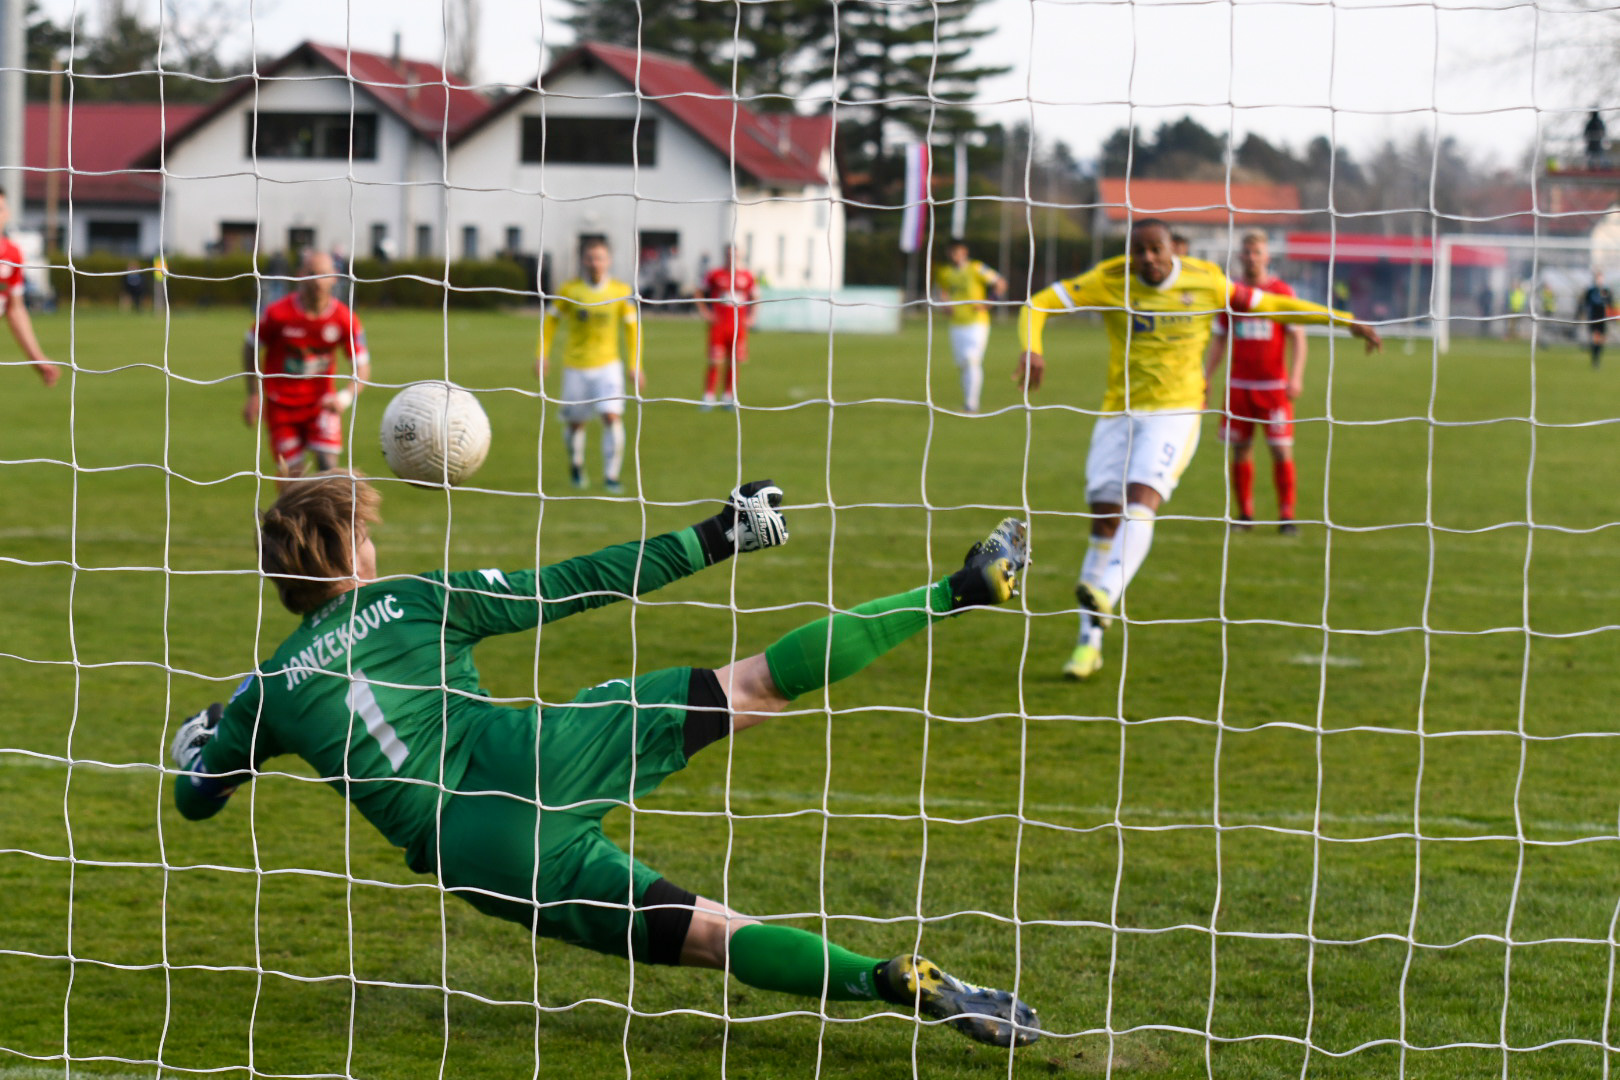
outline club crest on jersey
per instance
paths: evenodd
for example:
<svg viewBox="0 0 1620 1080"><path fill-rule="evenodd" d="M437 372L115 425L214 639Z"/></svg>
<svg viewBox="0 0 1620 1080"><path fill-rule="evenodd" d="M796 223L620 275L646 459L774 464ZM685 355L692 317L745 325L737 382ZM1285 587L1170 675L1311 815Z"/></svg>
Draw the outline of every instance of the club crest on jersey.
<svg viewBox="0 0 1620 1080"><path fill-rule="evenodd" d="M1180 293L1179 299L1182 305L1189 307L1193 305L1195 301L1194 294L1190 291L1184 291Z"/></svg>
<svg viewBox="0 0 1620 1080"><path fill-rule="evenodd" d="M339 340L341 333L340 329L337 325L329 324L323 328L322 333L324 340L330 343L334 343Z"/></svg>

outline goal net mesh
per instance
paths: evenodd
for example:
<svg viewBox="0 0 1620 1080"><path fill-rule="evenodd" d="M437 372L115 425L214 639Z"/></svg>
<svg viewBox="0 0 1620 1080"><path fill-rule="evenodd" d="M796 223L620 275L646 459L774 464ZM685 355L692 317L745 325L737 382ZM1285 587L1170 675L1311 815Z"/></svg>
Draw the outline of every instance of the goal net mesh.
<svg viewBox="0 0 1620 1080"><path fill-rule="evenodd" d="M1561 58L1611 33L1606 10L1385 5L979 2L609 4L596 22L547 7L449 1L401 14L351 5L42 4L0 94L27 91L20 165L6 174L32 324L12 316L0 442L0 1076L509 1077L680 1075L1610 1076L1619 895L1613 696L1620 396L1589 299L1596 269L1620 273L1620 245L1604 240L1620 168L1586 122L1613 98ZM485 570L488 600L515 574L690 526L740 482L770 477L784 487L791 540L652 591L578 588L586 613L478 643L476 694L432 673L398 687L442 700L446 724L468 697L561 724L576 694L676 668L745 662L798 625L945 578L1004 516L1028 520L1035 558L1010 604L936 622L862 671L707 749L658 784L642 771L602 820L606 838L655 874L739 913L881 959L915 951L969 982L1011 990L1037 1010L1039 1042L1013 1050L972 1044L916 1005L779 994L712 971L630 964L491 917L406 861L346 799L369 779L269 755L215 818L188 822L176 811L169 745L185 717L232 694L299 626L260 571L256 528L278 491L277 443L322 442L313 418L243 404L264 311L327 277L364 328L276 347L316 371L341 336L337 385L360 391L327 434L384 495L374 539L383 578ZM1290 346L1292 437L1263 422L1223 440L1233 356L1218 349L1197 436L1178 447L1149 553L1102 636L1102 668L1083 682L1063 677L1082 618L1073 587L1105 506L1087 502L1088 464L1115 348L1099 310L1048 324L1043 387L1021 385L1018 313L1029 297L1126 250L1131 225L1151 216L1188 239L1188 255L1240 279L1246 233L1264 234L1278 278L1381 329L1382 354L1325 328ZM387 473L377 427L394 392L441 380L475 392L495 431L488 461L462 486L412 485ZM549 873L578 859L552 842L594 796L547 797L591 764L533 751L540 824L504 847ZM352 693L337 738L385 752L397 737L373 699ZM255 56L245 73L197 61L198 28L215 24L217 51ZM631 299L623 311L592 277L594 242ZM599 367L633 341L641 365L617 388ZM31 334L62 377L30 369ZM333 644L313 666L353 677ZM470 655L445 618L447 663ZM1451 50L1501 78L1454 71Z"/></svg>

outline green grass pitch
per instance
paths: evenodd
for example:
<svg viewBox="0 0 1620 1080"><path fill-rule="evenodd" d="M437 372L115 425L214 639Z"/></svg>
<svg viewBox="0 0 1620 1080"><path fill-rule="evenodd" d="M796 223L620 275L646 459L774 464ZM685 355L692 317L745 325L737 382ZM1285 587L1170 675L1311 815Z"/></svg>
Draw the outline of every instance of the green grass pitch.
<svg viewBox="0 0 1620 1080"><path fill-rule="evenodd" d="M696 520L738 479L774 476L789 492L793 541L612 609L481 647L480 668L496 696L556 702L611 676L748 655L818 612L938 578L1005 512L1030 513L1036 561L1020 603L947 622L791 715L711 750L610 830L674 881L754 914L786 917L877 956L914 947L975 980L1018 987L1052 1034L1011 1061L1021 1076L1603 1077L1619 865L1615 701L1620 385L1572 346L1465 342L1444 358L1395 346L1377 358L1315 338L1299 443L1303 536L1226 535L1223 455L1211 421L1131 597L1131 625L1110 630L1105 676L1082 688L1057 678L1075 628L1071 587L1083 548L1082 463L1106 360L1101 332L1075 319L1052 327L1049 385L1026 412L1011 382L1011 327L997 325L988 362L987 416L962 419L919 404L959 400L942 325L911 324L900 337L756 336L740 415L695 409L702 374L697 323L652 320L646 334L649 400L631 415L627 499L569 490L556 414L531 395L534 316L378 312L368 317L377 378L395 384L444 374L483 391L495 446L473 489L446 495L385 481L382 571L533 565ZM80 371L49 393L23 367L6 368L0 423L0 1080L75 1074L163 1075L419 1077L1005 1077L1009 1055L905 1018L755 992L708 972L641 968L542 942L438 893L339 799L286 760L208 824L178 818L162 770L173 721L225 693L293 624L252 575L254 511L271 497L260 438L241 423L237 366L245 312L179 313L165 321L96 311L40 319L45 346ZM373 388L354 412L354 464L381 475L375 430L388 391ZM1263 513L1272 497L1263 458L1256 487Z"/></svg>

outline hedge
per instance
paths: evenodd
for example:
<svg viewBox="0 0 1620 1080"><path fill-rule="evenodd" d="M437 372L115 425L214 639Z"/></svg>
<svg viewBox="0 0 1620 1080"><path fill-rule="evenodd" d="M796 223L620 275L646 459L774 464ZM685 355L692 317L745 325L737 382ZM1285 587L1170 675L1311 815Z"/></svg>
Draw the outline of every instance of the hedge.
<svg viewBox="0 0 1620 1080"><path fill-rule="evenodd" d="M249 307L262 303L268 283L254 276L253 258L247 254L210 257L175 256L168 259L168 299L176 306L231 305ZM359 259L350 268L355 278L355 303L359 306L439 307L445 303L445 263L439 259L391 260ZM462 309L486 309L531 301L525 269L514 261L454 261L449 268L449 306ZM53 256L52 284L59 303L115 303L122 296L123 278L130 260L123 256L99 253L73 257L70 268L66 256ZM259 275L268 275L269 256L258 257Z"/></svg>

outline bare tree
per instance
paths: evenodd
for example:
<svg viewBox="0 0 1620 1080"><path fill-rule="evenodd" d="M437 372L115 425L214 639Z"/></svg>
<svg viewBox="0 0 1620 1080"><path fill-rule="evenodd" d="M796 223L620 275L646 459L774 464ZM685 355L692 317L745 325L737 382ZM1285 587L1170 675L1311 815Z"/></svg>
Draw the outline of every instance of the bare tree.
<svg viewBox="0 0 1620 1080"><path fill-rule="evenodd" d="M480 23L480 0L444 0L445 48L446 64L450 73L467 82L475 81Z"/></svg>

